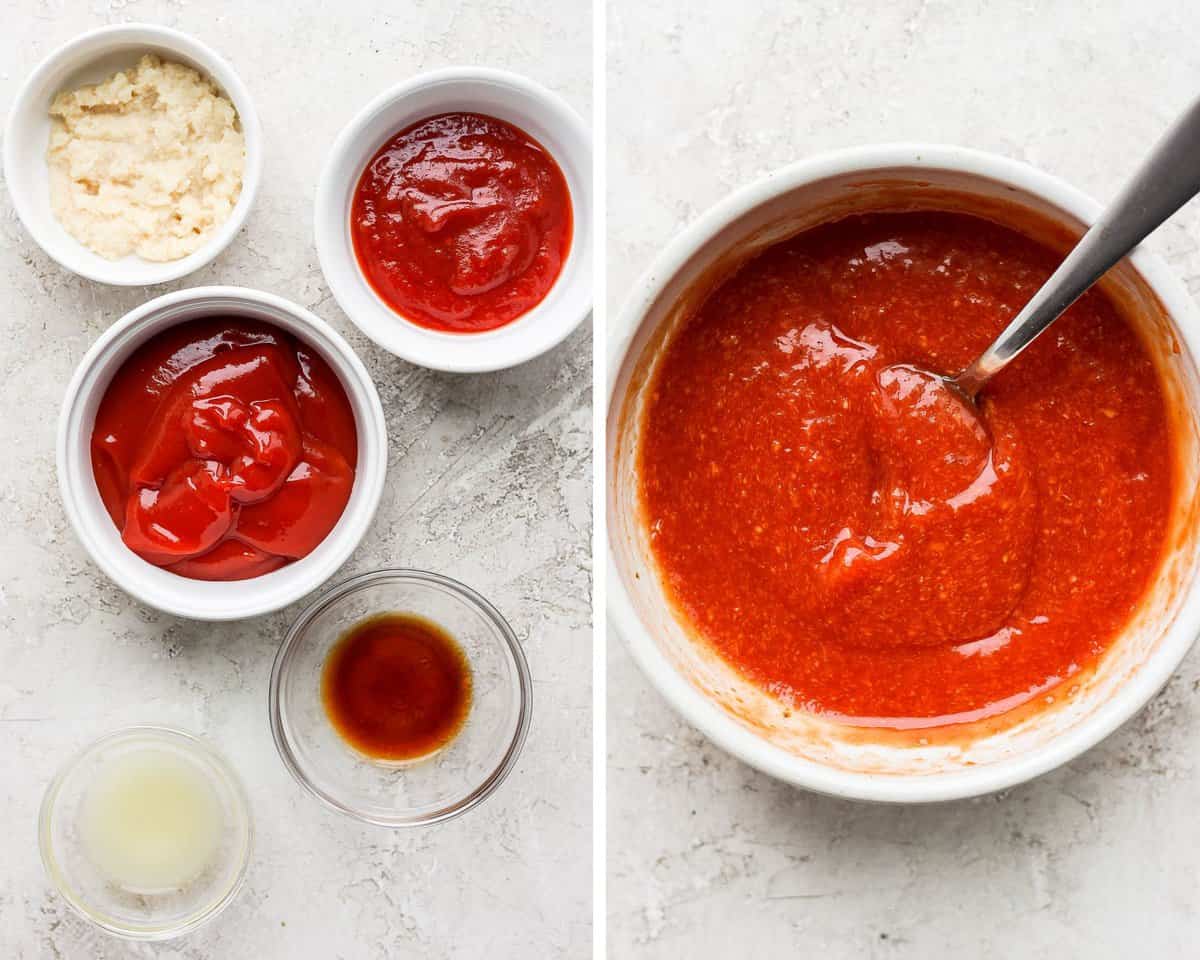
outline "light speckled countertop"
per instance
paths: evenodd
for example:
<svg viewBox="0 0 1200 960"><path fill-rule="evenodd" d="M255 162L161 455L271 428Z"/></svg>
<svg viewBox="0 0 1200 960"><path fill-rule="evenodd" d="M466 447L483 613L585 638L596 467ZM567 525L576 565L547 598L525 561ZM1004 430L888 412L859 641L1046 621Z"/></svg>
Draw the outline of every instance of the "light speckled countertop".
<svg viewBox="0 0 1200 960"><path fill-rule="evenodd" d="M328 294L312 244L312 198L325 151L340 128L375 92L423 70L461 62L512 68L557 90L586 117L591 107L587 2L552 0L260 3L1 0L0 109L6 110L21 80L44 55L79 32L106 23L144 19L193 32L232 62L256 100L266 136L265 177L247 228L213 264L183 281L148 291L108 289L70 276L42 255L18 224L5 191L0 190L0 500L6 536L0 566L0 951L4 959L153 957L166 958L578 958L590 946L590 558L591 495L590 330L587 325L552 353L515 370L470 378L431 373L392 358L359 335ZM524 644L534 676L534 723L516 771L492 799L459 820L426 830L389 833L329 813L295 786L276 756L267 723L267 681L276 646L301 605L255 621L215 626L179 621L134 604L92 565L67 526L56 488L53 445L57 409L69 375L86 348L111 321L156 293L204 283L236 283L279 293L311 308L347 336L376 379L388 418L391 458L384 500L370 534L335 580L382 565L416 566L449 574L477 588L507 616ZM51 890L36 852L36 814L44 786L63 759L105 730L147 720L175 724L206 735L226 754L248 784L258 837L246 888L224 915L197 934L169 944L132 946L95 934Z"/></svg>
<svg viewBox="0 0 1200 960"><path fill-rule="evenodd" d="M885 808L832 800L792 790L734 761L680 721L649 686L614 635L609 642L609 952L613 960L785 956L832 960L1194 957L1200 920L1200 767L1200 650L1195 651L1151 706L1119 733L1065 769L997 797L922 808ZM941 141L983 148L1033 163L1106 200L1149 144L1200 89L1200 11L1172 1L1033 3L944 0L759 2L609 0L609 311L619 309L637 275L675 233L723 195L774 168L819 150L893 140ZM1200 204L1194 202L1150 241L1195 293L1200 291Z"/></svg>

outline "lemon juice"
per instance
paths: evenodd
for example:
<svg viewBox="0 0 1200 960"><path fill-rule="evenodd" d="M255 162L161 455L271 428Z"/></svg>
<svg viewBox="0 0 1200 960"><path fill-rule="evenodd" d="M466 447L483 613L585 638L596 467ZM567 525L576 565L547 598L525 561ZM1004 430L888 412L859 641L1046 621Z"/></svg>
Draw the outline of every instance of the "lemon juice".
<svg viewBox="0 0 1200 960"><path fill-rule="evenodd" d="M112 756L99 768L84 798L80 826L85 852L95 867L117 886L134 894L160 894L176 891L196 880L215 859L223 830L223 810L216 791L202 770L185 756L166 748L148 745Z"/></svg>

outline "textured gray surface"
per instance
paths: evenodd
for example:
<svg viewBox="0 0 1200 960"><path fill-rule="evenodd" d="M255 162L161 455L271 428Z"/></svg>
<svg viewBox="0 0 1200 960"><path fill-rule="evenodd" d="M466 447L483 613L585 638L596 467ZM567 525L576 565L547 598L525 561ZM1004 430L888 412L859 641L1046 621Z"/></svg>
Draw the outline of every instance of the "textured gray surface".
<svg viewBox="0 0 1200 960"><path fill-rule="evenodd" d="M543 0L512 2L293 2L287 5L227 2L1 2L0 13L0 109L6 110L19 82L44 54L86 28L126 20L149 20L193 32L227 56L255 96L267 143L265 178L247 228L214 264L180 283L151 291L106 289L70 276L44 257L21 230L4 191L0 198L0 498L5 534L0 560L0 955L6 959L50 957L279 958L577 958L590 945L590 331L585 327L551 354L515 370L476 378L431 374L388 356L360 336L328 294L311 242L311 203L323 154L340 127L376 91L422 70L458 62L515 68L559 91L586 117L591 106L587 3ZM252 622L215 626L176 621L134 604L92 566L66 524L56 488L53 445L57 408L70 372L86 348L109 323L153 293L216 281L275 291L310 307L348 336L380 386L392 445L388 487L373 529L338 578L384 565L409 565L448 573L479 589L508 617L525 645L534 675L535 715L528 744L513 776L491 800L461 819L429 830L395 833L355 824L321 808L294 784L276 757L267 724L267 680L276 645L300 606ZM50 889L36 854L36 814L44 785L64 758L104 730L143 720L173 723L208 735L247 781L259 835L247 887L225 914L205 930L168 946L130 946L93 934Z"/></svg>
<svg viewBox="0 0 1200 960"><path fill-rule="evenodd" d="M1200 822L1194 813L1200 789L1200 651L1196 651L1150 707L1127 727L1069 767L1005 795L920 809L872 807L807 795L779 785L718 751L670 712L612 636L609 647L609 948L613 960L807 955L828 959L1055 958L1194 957L1200 916ZM609 23L609 305L614 311L663 243L715 201L766 171L819 150L891 140L943 141L986 149L1037 164L1102 199L1111 197L1144 148L1195 93L1200 69L1200 15L1193 5L1157 0L1124 3L825 0L798 4L611 0ZM1200 205L1195 202L1150 241L1194 292L1200 291Z"/></svg>

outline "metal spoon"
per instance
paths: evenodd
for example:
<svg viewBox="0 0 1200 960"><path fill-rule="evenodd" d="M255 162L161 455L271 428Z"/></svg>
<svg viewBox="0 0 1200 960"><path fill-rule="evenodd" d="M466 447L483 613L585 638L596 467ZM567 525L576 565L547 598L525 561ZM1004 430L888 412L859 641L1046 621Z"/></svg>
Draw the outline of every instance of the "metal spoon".
<svg viewBox="0 0 1200 960"><path fill-rule="evenodd" d="M1004 330L976 360L948 381L972 402L987 381L1007 365L1104 274L1183 205L1200 191L1200 100L1196 101L1170 128L1123 191L1091 227L1059 267Z"/></svg>

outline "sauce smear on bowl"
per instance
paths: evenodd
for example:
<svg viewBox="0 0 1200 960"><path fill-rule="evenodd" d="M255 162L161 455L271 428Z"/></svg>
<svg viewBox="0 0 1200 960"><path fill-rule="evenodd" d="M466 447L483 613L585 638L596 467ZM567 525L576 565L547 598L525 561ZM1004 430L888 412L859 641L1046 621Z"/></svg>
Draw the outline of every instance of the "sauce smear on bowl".
<svg viewBox="0 0 1200 960"><path fill-rule="evenodd" d="M350 230L356 257L364 276L381 299L404 318L430 329L461 333L480 332L507 325L540 303L556 282L568 254L572 237L572 207L565 177L550 153L525 132L497 118L473 113L450 113L427 118L396 133L373 157L359 179L352 200Z"/></svg>
<svg viewBox="0 0 1200 960"><path fill-rule="evenodd" d="M795 707L863 725L914 728L982 719L1046 694L1100 656L1133 615L1160 563L1173 495L1173 443L1158 374L1136 334L1102 292L1091 290L982 393L977 414L928 370L956 373L985 347L1056 267L1058 257L1022 234L973 216L932 212L856 216L809 230L760 254L717 288L668 343L647 401L639 459L642 501L654 555L669 595L696 633L747 678Z"/></svg>
<svg viewBox="0 0 1200 960"><path fill-rule="evenodd" d="M376 759L391 761L417 760L437 752L459 734L471 703L472 678L467 658L457 642L433 622L412 614L390 613L367 618L345 634L328 654L322 674L322 697L326 712L338 733L359 752Z"/></svg>
<svg viewBox="0 0 1200 960"><path fill-rule="evenodd" d="M186 321L152 337L123 363L108 386L97 411L91 444L93 470L100 496L127 546L147 561L182 576L203 580L240 580L266 574L311 553L337 523L350 497L357 460L357 433L353 411L338 377L316 352L275 326L239 318L214 318Z"/></svg>

